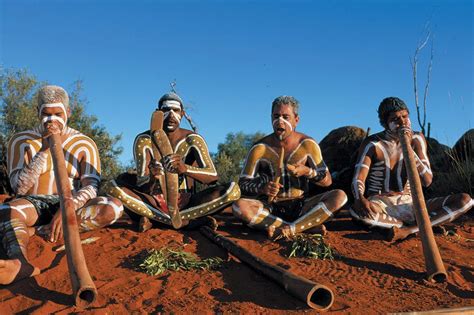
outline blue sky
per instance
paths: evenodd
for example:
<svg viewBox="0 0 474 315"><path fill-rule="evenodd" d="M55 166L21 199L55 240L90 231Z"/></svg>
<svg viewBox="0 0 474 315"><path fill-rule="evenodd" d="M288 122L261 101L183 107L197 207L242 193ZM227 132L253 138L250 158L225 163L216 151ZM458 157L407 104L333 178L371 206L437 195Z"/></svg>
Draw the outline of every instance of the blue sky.
<svg viewBox="0 0 474 315"><path fill-rule="evenodd" d="M99 121L113 134L123 133L123 163L132 158L131 148L135 135L148 128L150 116L160 96L169 90L169 83L176 78L178 91L189 106L189 111L213 152L229 132L271 132L270 105L275 97L283 94L295 96L301 103L301 121L298 129L320 141L331 129L351 124L378 132L377 106L384 97L397 96L405 100L414 114L414 96L410 60L428 22L434 35L434 62L428 102L428 119L432 126L431 135L443 143L451 145L474 124L473 101L473 1L194 1L47 1L0 0L0 64L7 68L25 68L42 80L69 88L76 79L83 80L88 103L87 111L99 117ZM423 91L429 54L428 48L421 53L419 68L419 88Z"/></svg>

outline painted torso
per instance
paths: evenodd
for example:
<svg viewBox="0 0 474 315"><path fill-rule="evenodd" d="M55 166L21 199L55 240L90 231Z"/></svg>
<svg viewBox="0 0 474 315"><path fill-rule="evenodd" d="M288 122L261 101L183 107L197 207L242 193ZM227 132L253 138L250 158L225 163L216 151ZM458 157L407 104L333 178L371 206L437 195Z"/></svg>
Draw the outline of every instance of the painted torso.
<svg viewBox="0 0 474 315"><path fill-rule="evenodd" d="M205 140L198 134L189 132L183 137L172 144L174 153L181 156L188 169L189 173L195 173L211 175L215 176L217 173L209 153ZM149 131L145 131L137 136L134 143L134 159L136 164L138 181L139 183L148 181L149 175L148 165L153 156L152 143ZM179 180L180 186L179 188L181 192L189 192L192 188L193 182L188 176L180 175Z"/></svg>
<svg viewBox="0 0 474 315"><path fill-rule="evenodd" d="M392 137L386 132L380 132L369 137L366 141L361 153L358 164L356 165L355 178L357 182L358 175L364 167L368 170L365 182L365 195L370 196L376 194L380 194L396 192L409 192L409 186L406 173L403 154L400 142L396 139ZM429 169L429 163L426 151L426 143L423 137L418 132L414 132L412 139L412 146L415 150L415 158ZM370 158L370 165L368 165L366 156Z"/></svg>
<svg viewBox="0 0 474 315"><path fill-rule="evenodd" d="M326 171L327 168L322 158L319 146L313 139L305 136L300 139L293 147L285 151L284 166L280 170L280 149L273 146L271 141L267 141L268 137L263 139L252 147L248 154L244 167L241 174L239 183L243 194L248 195L256 194L261 187L269 181L274 181L277 176L281 174L280 182L283 186L280 191L275 200L293 199L302 197L308 190L309 179L305 177L295 177L290 175L287 169L287 164L298 165L304 165L320 171Z"/></svg>
<svg viewBox="0 0 474 315"><path fill-rule="evenodd" d="M68 173L72 189L78 188L80 180L86 177L93 177L100 181L100 162L98 150L93 140L79 132L71 128L67 127L64 133L66 138L63 144L67 173ZM7 156L8 171L10 178L14 178L16 172L19 172L24 166L29 164L32 159L41 148L42 138L38 128L16 134L11 138L8 145ZM33 186L29 189L27 194L57 194L52 158L49 149L48 152L47 161L42 169L39 177Z"/></svg>

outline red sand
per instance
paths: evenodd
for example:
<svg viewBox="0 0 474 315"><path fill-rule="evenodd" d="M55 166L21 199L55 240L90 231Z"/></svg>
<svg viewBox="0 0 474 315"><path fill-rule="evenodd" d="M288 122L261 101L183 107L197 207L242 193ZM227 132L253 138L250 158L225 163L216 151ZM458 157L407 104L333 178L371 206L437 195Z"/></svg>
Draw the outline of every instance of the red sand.
<svg viewBox="0 0 474 315"><path fill-rule="evenodd" d="M83 246L90 272L99 292L98 299L84 313L88 314L165 313L278 313L310 312L306 305L292 297L277 285L247 267L196 231L179 231L155 228L144 233L137 233L135 225L121 225L83 234L82 238L99 235L99 241ZM471 214L446 227L450 229L456 228L459 237L436 234L436 239L448 272L448 283L434 284L423 280L424 263L419 237L413 237L396 244L386 243L379 232L370 233L362 227L353 223L345 212L326 225L329 233L325 240L342 256L332 261L325 261L286 257L288 250L284 243L269 242L263 234L245 227L226 212L217 217L220 224L219 232L229 237L250 251L270 262L332 288L336 297L330 312L372 313L431 310L435 309L474 306L474 222ZM32 261L42 269L42 275L24 280L9 286L0 287L0 314L21 313L43 314L50 313L64 314L81 311L73 306L65 252L57 253L51 249L56 248L35 235L29 245ZM159 276L149 276L133 268L135 257L148 249L182 244L186 251L195 253L202 258L217 256L225 260L224 265L215 271L183 272L167 272Z"/></svg>

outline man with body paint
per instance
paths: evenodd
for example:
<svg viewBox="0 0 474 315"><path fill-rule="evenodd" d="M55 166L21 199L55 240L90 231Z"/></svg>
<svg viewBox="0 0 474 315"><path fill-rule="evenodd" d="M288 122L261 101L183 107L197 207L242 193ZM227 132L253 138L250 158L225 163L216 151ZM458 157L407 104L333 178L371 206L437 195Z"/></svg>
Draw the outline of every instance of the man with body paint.
<svg viewBox="0 0 474 315"><path fill-rule="evenodd" d="M176 93L169 93L162 96L158 102L158 109L164 113L163 129L169 140L174 153L159 160L154 159L152 147L152 141L149 130L142 133L137 136L134 143L134 158L138 175L123 174L107 185L107 193L121 200L127 209L131 211L132 218L140 220L139 229L145 231L152 227L149 219L171 226L171 219L162 189L159 182L159 176L165 171L179 174L179 196L178 205L179 211L184 227L192 220L200 218L204 221L208 220L207 216L221 210L240 197L240 189L236 183L213 186L196 193L195 181L205 184L215 184L218 179L217 173L209 153L205 140L197 133L180 127L181 118L185 115L182 99ZM138 218L133 214L138 214Z"/></svg>
<svg viewBox="0 0 474 315"><path fill-rule="evenodd" d="M40 271L29 262L27 252L28 238L36 232L52 243L62 238L62 229L60 205L48 139L53 134L60 134L65 155L66 167L69 176L80 232L99 228L113 223L121 216L123 209L120 201L113 198L97 197L98 188L100 183L100 162L98 150L93 140L66 125L70 113L68 96L65 90L57 86L46 86L40 89L38 96L38 112L40 123L35 129L17 133L10 139L7 149L7 164L11 186L17 195L11 202L0 205L0 238L8 259L0 261L0 284L8 284L26 277L37 275Z"/></svg>
<svg viewBox="0 0 474 315"><path fill-rule="evenodd" d="M405 235L418 232L412 207L412 199L399 137L399 128L403 128L403 132L410 136L418 171L422 185L427 187L431 184L433 176L427 153L427 143L422 133L412 131L408 108L402 100L396 97L388 97L381 102L378 109L378 114L381 125L386 129L382 132L372 135L363 141L360 148L352 184L352 189L355 200L350 212L353 217L372 227L392 229L392 237L397 229L403 229ZM473 201L469 195L462 193L427 200L426 205L433 226L454 220L473 206Z"/></svg>
<svg viewBox="0 0 474 315"><path fill-rule="evenodd" d="M308 195L310 183L324 187L330 186L332 182L331 176L323 160L320 149L315 140L302 133L295 131L300 119L298 112L300 103L292 96L280 96L273 101L271 115L273 133L266 136L255 144L249 152L242 171L239 182L243 197L233 204L233 214L241 219L251 227L267 231L269 238L275 238L280 235L289 236L311 229L323 229L323 222L333 216L347 201L347 195L341 190L333 190L314 196ZM284 157L280 156L283 151Z"/></svg>

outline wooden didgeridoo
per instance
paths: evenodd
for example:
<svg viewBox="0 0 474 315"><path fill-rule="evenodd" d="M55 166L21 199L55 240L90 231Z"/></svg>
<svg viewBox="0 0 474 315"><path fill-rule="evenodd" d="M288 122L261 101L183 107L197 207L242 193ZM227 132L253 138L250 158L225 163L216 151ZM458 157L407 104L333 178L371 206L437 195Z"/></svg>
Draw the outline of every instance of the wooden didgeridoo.
<svg viewBox="0 0 474 315"><path fill-rule="evenodd" d="M92 280L87 267L83 252L76 218L75 207L72 196L69 178L67 172L60 134L53 134L48 139L53 162L54 174L55 174L57 190L60 198L60 206L62 213L62 226L68 266L73 292L76 307L82 308L86 307L95 301L97 294L97 290Z"/></svg>
<svg viewBox="0 0 474 315"><path fill-rule="evenodd" d="M200 232L206 237L212 241L225 249L233 255L256 271L261 273L281 286L286 291L298 299L304 302L310 307L319 311L324 311L329 309L332 305L334 301L334 294L329 288L321 284L315 283L303 277L294 274L278 266L269 263L254 255L231 240L217 233L208 227L206 226L200 228Z"/></svg>
<svg viewBox="0 0 474 315"><path fill-rule="evenodd" d="M179 229L182 225L182 221L178 206L179 186L178 188L179 181L178 174L169 172L165 170L165 182L166 190L165 197L171 218L172 225L175 229ZM153 144L159 151L162 157L168 156L174 153L168 137L162 128L154 129L159 126L154 124L161 119L161 127L163 120L163 112L157 110L152 114L151 127L151 135Z"/></svg>
<svg viewBox="0 0 474 315"><path fill-rule="evenodd" d="M284 170L284 157L285 153L284 148L282 145L280 153L279 168L277 175L274 181L275 183L279 184ZM275 197L273 196L269 196L268 199L268 203L272 203L274 201Z"/></svg>
<svg viewBox="0 0 474 315"><path fill-rule="evenodd" d="M428 280L438 282L444 282L447 278L447 274L438 249L434 236L431 223L426 206L422 189L421 181L416 167L414 153L409 141L409 137L401 127L399 133L399 137L403 152L405 167L407 171L408 179L410 185L413 202L413 206L421 240L427 273Z"/></svg>

